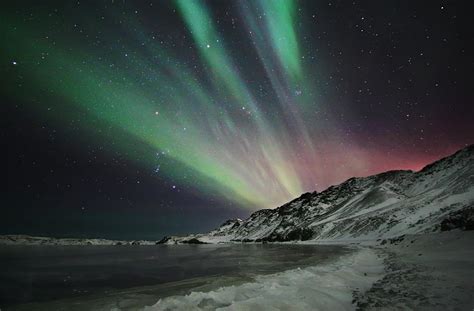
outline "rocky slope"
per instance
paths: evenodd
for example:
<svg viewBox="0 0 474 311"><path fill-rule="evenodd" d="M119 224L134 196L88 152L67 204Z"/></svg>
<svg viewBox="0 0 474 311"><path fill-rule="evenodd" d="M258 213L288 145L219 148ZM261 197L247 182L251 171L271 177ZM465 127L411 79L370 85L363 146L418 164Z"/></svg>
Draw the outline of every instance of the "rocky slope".
<svg viewBox="0 0 474 311"><path fill-rule="evenodd" d="M305 240L332 241L371 240L395 237L404 234L417 234L459 228L472 231L474 218L474 144L450 156L430 164L418 172L408 171L391 171L367 177L352 178L339 185L330 187L322 192L305 193L298 198L275 209L265 209L255 212L247 220L228 220L220 227L206 234L200 234L183 237L166 237L160 242L169 244L180 243L257 242L292 241Z"/></svg>

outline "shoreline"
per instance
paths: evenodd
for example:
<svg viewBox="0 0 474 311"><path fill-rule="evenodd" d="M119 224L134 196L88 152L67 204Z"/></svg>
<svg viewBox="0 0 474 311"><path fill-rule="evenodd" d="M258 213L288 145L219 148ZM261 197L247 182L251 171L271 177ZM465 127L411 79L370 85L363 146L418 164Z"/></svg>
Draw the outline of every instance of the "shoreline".
<svg viewBox="0 0 474 311"><path fill-rule="evenodd" d="M205 292L199 291L193 291L187 295L177 296L170 296L159 300L156 304L143 308L147 311L162 310L250 310L266 308L305 310L354 310L354 292L362 294L370 289L373 284L384 277L384 270L383 255L377 250L367 247L358 247L348 246L357 249L352 253L341 256L336 261L323 263L313 266L288 270L274 274L257 276L254 281L235 286L231 285Z"/></svg>
<svg viewBox="0 0 474 311"><path fill-rule="evenodd" d="M149 306L134 304L119 310L149 310L187 309L212 310L218 308L222 310L236 310L269 307L280 309L313 310L337 309L342 310L402 309L449 310L471 310L474 306L474 299L471 294L474 290L474 249L471 245L474 238L474 231L451 230L452 231L407 235L385 240L306 241L302 242L281 242L268 244L327 245L337 245L354 250L333 260L302 268L292 269L266 275L259 275L247 282L238 282L210 288L190 288L187 294L166 296L155 303L148 299ZM129 301L130 297L125 293L122 295L115 295L116 303Z"/></svg>
<svg viewBox="0 0 474 311"><path fill-rule="evenodd" d="M115 240L99 238L64 238L46 237L15 234L9 235L0 235L0 246L84 246L95 245L112 246L135 245L156 245L160 241L148 240Z"/></svg>
<svg viewBox="0 0 474 311"><path fill-rule="evenodd" d="M411 309L420 310L472 310L474 306L474 249L471 245L474 240L474 231L451 230L451 231L399 236L391 239L329 241L279 242L275 244L320 245L338 245L357 249L355 254L346 255L332 263L318 265L299 270L289 270L261 278L237 288L225 287L209 292L196 292L183 296L173 296L162 299L154 305L144 309L148 311L189 308L202 305L198 309L205 309L215 302L220 310L244 310L269 306L279 309L316 310L336 309L341 310ZM303 279L299 284L283 285L278 284L288 284L291 279ZM270 291L280 290L279 295L289 295L282 300ZM318 298L308 298L305 294L310 289ZM231 296L230 301L219 301L218 296ZM246 289L257 294L238 294ZM295 301L290 297L298 297L298 305L294 305ZM294 288L302 290L302 295ZM327 285L316 285L322 282Z"/></svg>

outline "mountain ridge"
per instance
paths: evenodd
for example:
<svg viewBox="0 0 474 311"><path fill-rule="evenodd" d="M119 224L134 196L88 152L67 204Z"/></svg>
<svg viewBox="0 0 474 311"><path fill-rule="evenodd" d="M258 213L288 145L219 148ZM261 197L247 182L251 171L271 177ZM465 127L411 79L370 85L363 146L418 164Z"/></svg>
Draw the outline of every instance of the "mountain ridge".
<svg viewBox="0 0 474 311"><path fill-rule="evenodd" d="M404 170L393 170L365 177L352 177L337 185L333 185L320 192L308 192L274 209L264 209L254 212L246 220L228 220L218 228L208 233L191 235L184 237L166 237L160 241L167 244L182 243L266 242L307 241L369 240L395 237L405 233L416 234L442 230L441 223L449 218L452 213L472 220L474 197L474 145L469 145L451 155L430 163L418 171Z"/></svg>

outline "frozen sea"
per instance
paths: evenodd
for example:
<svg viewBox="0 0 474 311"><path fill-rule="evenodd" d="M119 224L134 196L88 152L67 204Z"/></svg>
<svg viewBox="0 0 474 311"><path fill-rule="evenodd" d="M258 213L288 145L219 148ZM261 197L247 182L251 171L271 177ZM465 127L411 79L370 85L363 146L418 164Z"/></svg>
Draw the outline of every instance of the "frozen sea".
<svg viewBox="0 0 474 311"><path fill-rule="evenodd" d="M133 310L155 305L161 299L167 301L168 297L181 297L198 292L211 292L223 288L236 287L253 282L262 277L289 270L332 263L354 251L341 246L317 245L273 244L223 244L221 245L167 245L145 246L0 246L0 310L7 310Z"/></svg>

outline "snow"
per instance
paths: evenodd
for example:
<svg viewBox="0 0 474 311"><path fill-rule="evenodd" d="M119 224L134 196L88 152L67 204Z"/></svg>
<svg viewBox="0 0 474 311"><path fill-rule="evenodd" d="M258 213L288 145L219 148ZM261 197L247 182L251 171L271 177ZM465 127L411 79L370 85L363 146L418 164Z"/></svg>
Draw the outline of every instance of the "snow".
<svg viewBox="0 0 474 311"><path fill-rule="evenodd" d="M345 256L335 262L302 269L296 269L270 275L257 276L254 281L235 286L228 286L207 292L193 292L184 296L173 296L162 299L152 306L147 307L144 309L150 311L159 310L257 310L261 309L270 310L351 310L355 308L352 303L354 291L363 292L369 289L372 284L383 277L383 260L373 249L361 248L354 253Z"/></svg>
<svg viewBox="0 0 474 311"><path fill-rule="evenodd" d="M383 278L375 283L371 289L358 299L358 307L365 309L404 310L471 310L474 305L474 282L474 250L472 243L474 236L474 231L466 231L454 230L447 232L404 236L403 240L386 244L380 249L387 254L385 262L388 272Z"/></svg>
<svg viewBox="0 0 474 311"><path fill-rule="evenodd" d="M155 245L158 241L138 240L130 241L118 240L96 239L67 238L38 237L31 236L25 235L0 235L0 245L27 245L31 246L40 245L61 245L65 246L80 245Z"/></svg>
<svg viewBox="0 0 474 311"><path fill-rule="evenodd" d="M474 305L474 282L474 249L472 245L474 231L453 230L448 232L407 235L388 241L384 240L382 245L373 239L364 241L360 239L303 241L297 243L346 244L357 242L357 251L343 257L336 261L302 269L296 269L270 275L256 277L255 281L239 285L222 287L216 290L206 292L194 291L187 295L167 297L144 309L149 311L160 310L344 310L364 309L403 310L471 310Z"/></svg>
<svg viewBox="0 0 474 311"><path fill-rule="evenodd" d="M168 242L169 244L180 243L192 237L207 243L222 243L247 241L293 241L310 239L315 241L363 240L391 238L403 234L414 234L439 230L439 223L450 214L468 208L474 204L474 146L470 146L453 155L440 160L424 168L420 172L404 171L392 171L361 178L352 178L337 186L332 186L320 193L308 193L274 210L260 210L251 215L248 219L223 226L206 234L201 234L184 237L172 237Z"/></svg>

